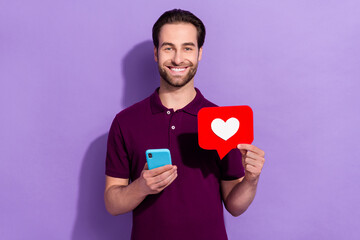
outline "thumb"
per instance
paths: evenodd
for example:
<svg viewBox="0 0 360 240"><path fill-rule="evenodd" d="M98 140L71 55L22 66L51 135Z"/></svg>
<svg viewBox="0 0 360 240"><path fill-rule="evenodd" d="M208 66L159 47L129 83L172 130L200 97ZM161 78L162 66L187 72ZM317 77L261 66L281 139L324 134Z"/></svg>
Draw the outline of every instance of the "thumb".
<svg viewBox="0 0 360 240"><path fill-rule="evenodd" d="M247 150L241 148L241 145L240 144L237 146L240 152L241 152L242 158L241 156L242 162L242 164L244 168L246 167L245 164L245 156L247 152Z"/></svg>
<svg viewBox="0 0 360 240"><path fill-rule="evenodd" d="M242 155L243 158L247 152L247 150L242 148L241 147L240 143L237 147L240 151Z"/></svg>
<svg viewBox="0 0 360 240"><path fill-rule="evenodd" d="M243 157L246 155L247 151L248 150L240 149L239 149Z"/></svg>
<svg viewBox="0 0 360 240"><path fill-rule="evenodd" d="M148 163L146 162L144 166L143 170L148 170Z"/></svg>

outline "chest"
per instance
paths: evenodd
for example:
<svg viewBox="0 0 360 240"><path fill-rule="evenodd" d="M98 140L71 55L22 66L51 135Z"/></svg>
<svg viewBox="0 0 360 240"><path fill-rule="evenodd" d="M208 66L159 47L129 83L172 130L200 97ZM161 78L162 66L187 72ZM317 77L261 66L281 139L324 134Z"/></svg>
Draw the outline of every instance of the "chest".
<svg viewBox="0 0 360 240"><path fill-rule="evenodd" d="M127 137L125 143L130 162L131 174L132 179L138 178L146 162L145 150L150 149L166 148L170 150L173 165L178 166L178 173L191 178L202 178L210 175L219 176L219 171L215 152L201 149L198 144L197 121L197 117L183 112L171 112L169 111L156 114L145 120L141 117L134 119L130 126L125 129Z"/></svg>

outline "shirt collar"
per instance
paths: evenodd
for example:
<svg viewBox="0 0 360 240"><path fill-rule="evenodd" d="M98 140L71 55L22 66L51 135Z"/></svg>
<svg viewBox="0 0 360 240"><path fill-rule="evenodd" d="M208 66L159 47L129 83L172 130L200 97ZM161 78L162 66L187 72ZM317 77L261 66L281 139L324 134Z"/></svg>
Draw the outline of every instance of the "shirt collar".
<svg viewBox="0 0 360 240"><path fill-rule="evenodd" d="M199 89L195 88L196 92L196 95L194 99L188 104L183 108L178 110L179 111L183 111L195 116L197 116L198 112L202 107L203 100L205 99L201 93ZM150 105L152 113L154 114L169 110L164 106L163 106L159 97L159 93L158 92L159 88L158 87L150 97Z"/></svg>

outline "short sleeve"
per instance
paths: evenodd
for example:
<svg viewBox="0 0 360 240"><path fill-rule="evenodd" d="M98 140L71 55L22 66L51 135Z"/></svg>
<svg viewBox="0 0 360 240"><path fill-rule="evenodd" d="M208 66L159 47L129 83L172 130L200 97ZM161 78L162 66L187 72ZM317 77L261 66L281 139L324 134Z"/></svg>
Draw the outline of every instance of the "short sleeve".
<svg viewBox="0 0 360 240"><path fill-rule="evenodd" d="M232 149L220 162L221 176L221 180L234 180L242 177L245 175L244 168L242 162L242 157L240 151L237 149Z"/></svg>
<svg viewBox="0 0 360 240"><path fill-rule="evenodd" d="M114 177L128 179L130 176L129 160L122 133L121 132L121 128L118 119L118 114L114 119L110 128L107 145L106 163L106 167L105 174L109 176Z"/></svg>

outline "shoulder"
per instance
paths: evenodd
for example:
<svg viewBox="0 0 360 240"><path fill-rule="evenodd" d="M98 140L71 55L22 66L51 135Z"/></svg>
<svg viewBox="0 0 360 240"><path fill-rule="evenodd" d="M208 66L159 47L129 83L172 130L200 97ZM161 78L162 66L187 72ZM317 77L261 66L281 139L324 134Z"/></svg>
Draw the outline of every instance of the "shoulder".
<svg viewBox="0 0 360 240"><path fill-rule="evenodd" d="M217 107L219 106L214 103L210 101L204 97L203 97L201 105L203 106L201 107Z"/></svg>
<svg viewBox="0 0 360 240"><path fill-rule="evenodd" d="M202 103L203 107L218 107L218 105L214 104L215 103L208 101L210 100L204 99L203 101L203 105Z"/></svg>
<svg viewBox="0 0 360 240"><path fill-rule="evenodd" d="M131 106L124 109L118 113L117 113L115 117L115 121L122 123L130 122L137 118L138 118L151 111L150 106L150 97L148 97L143 100L134 104Z"/></svg>
<svg viewBox="0 0 360 240"><path fill-rule="evenodd" d="M191 105L191 113L192 111L195 115L203 108L212 107L216 107L219 106L210 101L207 98L206 99L198 88L195 88L197 92L197 94Z"/></svg>

